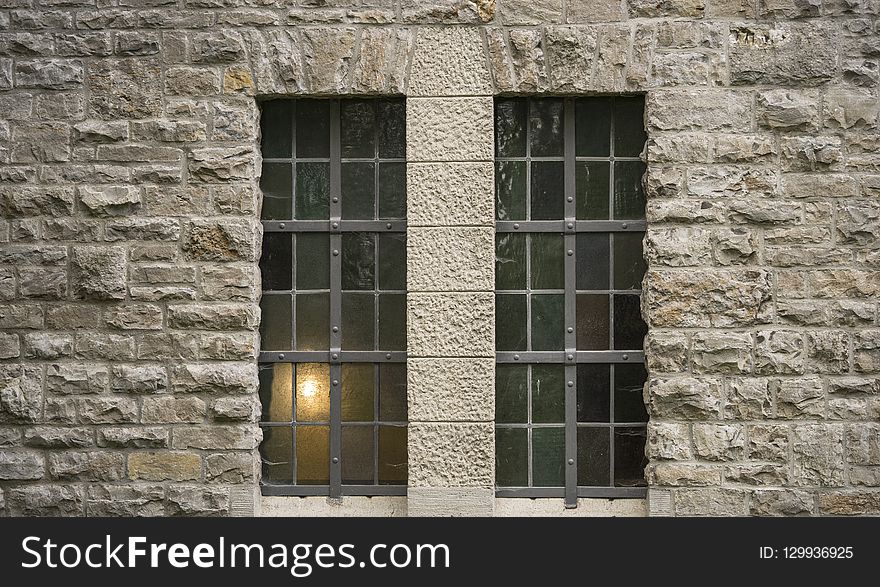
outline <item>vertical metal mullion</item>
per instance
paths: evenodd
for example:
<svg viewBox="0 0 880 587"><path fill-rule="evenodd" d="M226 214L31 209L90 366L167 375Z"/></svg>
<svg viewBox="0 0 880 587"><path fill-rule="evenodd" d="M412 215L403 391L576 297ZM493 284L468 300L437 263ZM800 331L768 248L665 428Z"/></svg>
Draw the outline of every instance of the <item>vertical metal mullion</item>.
<svg viewBox="0 0 880 587"><path fill-rule="evenodd" d="M564 183L565 199L564 210L566 230L564 240L566 253L564 267L564 283L565 287L564 300L565 347L567 361L565 365L565 492L564 506L569 509L577 507L577 417L576 410L577 366L568 357L576 357L576 334L575 330L576 314L576 235L574 231L576 224L575 177L575 119L574 100L570 98L564 101Z"/></svg>
<svg viewBox="0 0 880 587"><path fill-rule="evenodd" d="M610 396L609 404L610 408L609 443L609 486L614 486L615 462L614 429L614 390L615 368L613 364L609 367L610 375L610 388L608 392ZM609 140L610 148L609 212L610 216L615 217L614 210L615 182L615 126L616 100L612 98L611 106L610 131L610 136ZM614 310L615 294L609 293L609 348L614 350ZM609 232L609 288L614 289L614 234Z"/></svg>
<svg viewBox="0 0 880 587"><path fill-rule="evenodd" d="M374 375L374 416L372 429L373 449L374 447L373 460L373 478L375 486L379 484L379 412L380 406L379 402L381 385L380 366L373 363Z"/></svg>
<svg viewBox="0 0 880 587"><path fill-rule="evenodd" d="M341 498L341 410L342 394L341 365L337 360L340 355L342 331L341 324L342 305L341 278L342 265L341 254L342 239L340 232L331 230L330 239L330 319L331 326L330 339L331 362L330 369L330 479L329 495L333 498ZM341 216L341 148L340 125L340 101L334 100L331 104L330 133L330 221L331 227L338 227Z"/></svg>

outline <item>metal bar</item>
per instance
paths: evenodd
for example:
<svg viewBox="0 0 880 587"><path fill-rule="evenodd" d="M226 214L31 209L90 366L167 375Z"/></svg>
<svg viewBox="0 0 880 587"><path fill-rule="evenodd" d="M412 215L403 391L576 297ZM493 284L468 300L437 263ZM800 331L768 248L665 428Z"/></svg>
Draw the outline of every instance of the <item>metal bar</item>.
<svg viewBox="0 0 880 587"><path fill-rule="evenodd" d="M273 496L327 496L330 489L330 485L276 485L262 484L261 489L262 495ZM342 485L340 490L341 496L405 496L407 492L407 486L403 485Z"/></svg>
<svg viewBox="0 0 880 587"><path fill-rule="evenodd" d="M342 202L341 183L341 149L340 104L337 99L331 102L330 133L330 220L330 330L329 336L330 344L330 462L329 466L330 476L329 496L335 498L341 497L341 411L342 367L338 360L341 347L342 333L341 319L342 309L341 277L342 269L342 235L332 230L340 226Z"/></svg>
<svg viewBox="0 0 880 587"><path fill-rule="evenodd" d="M553 363L566 364L570 362L565 351L524 351L520 352L510 351L497 351L496 356L496 363L518 363L522 364L539 363ZM600 351L575 351L573 363L577 364L586 363L644 363L644 351L621 351L604 350Z"/></svg>
<svg viewBox="0 0 880 587"><path fill-rule="evenodd" d="M258 361L263 363L286 362L298 363L302 362L323 363L331 362L332 351L264 351L259 354ZM382 351L337 351L338 358L334 361L343 362L359 362L399 363L406 362L407 356L405 351L386 352Z"/></svg>
<svg viewBox="0 0 880 587"><path fill-rule="evenodd" d="M400 220L342 220L338 215L333 219L331 209L331 220L287 220L279 221L275 220L262 222L264 232L334 232L362 232L393 233L406 232L406 221Z"/></svg>
<svg viewBox="0 0 880 587"><path fill-rule="evenodd" d="M566 218L565 220L517 221L496 221L496 232L502 233L517 232L521 233L538 232L569 232L568 222L574 222L574 232L599 232L603 233L622 232L644 232L646 228L646 221L641 220L629 221L613 220L579 220Z"/></svg>
<svg viewBox="0 0 880 587"><path fill-rule="evenodd" d="M610 426L621 428L645 428L648 422L623 422L611 424L607 422L579 422L575 424L579 428L594 428L599 427L606 428ZM524 428L530 426L533 428L559 428L559 423L535 423L531 424L523 423L498 423L495 428ZM317 425L321 423L316 422L311 424Z"/></svg>
<svg viewBox="0 0 880 587"><path fill-rule="evenodd" d="M577 498L602 498L625 499L644 499L647 495L647 487L577 487ZM496 488L495 496L501 498L564 498L565 488L551 488L519 487L509 488Z"/></svg>
<svg viewBox="0 0 880 587"><path fill-rule="evenodd" d="M553 156L532 156L530 159L537 162L556 162L563 161L565 157ZM578 156L575 161L596 162L606 162L610 159L608 157L594 156ZM510 157L495 157L495 160L501 162L513 162L526 160L526 157L508 156ZM642 161L641 157L630 156L626 157L617 157L616 160L621 161Z"/></svg>
<svg viewBox="0 0 880 587"><path fill-rule="evenodd" d="M565 397L565 507L569 509L577 507L576 487L577 483L577 454L576 403L577 367L567 358L576 354L576 278L577 274L576 251L576 235L574 231L576 217L575 162L575 114L574 101L569 98L564 101L564 149L565 157L564 172L565 202L564 206L565 226L564 246L566 251L564 262L564 322L565 332L564 336L566 355L565 378L566 382Z"/></svg>
<svg viewBox="0 0 880 587"><path fill-rule="evenodd" d="M366 158L350 157L344 157L339 160L343 163L369 163L377 160L373 157ZM290 163L294 158L278 157L264 157L262 161L268 163ZM328 158L312 158L302 157L294 160L303 162L328 163L332 160ZM408 160L404 158L380 158L379 161L386 163L404 163ZM631 158L632 160L641 161L639 158Z"/></svg>

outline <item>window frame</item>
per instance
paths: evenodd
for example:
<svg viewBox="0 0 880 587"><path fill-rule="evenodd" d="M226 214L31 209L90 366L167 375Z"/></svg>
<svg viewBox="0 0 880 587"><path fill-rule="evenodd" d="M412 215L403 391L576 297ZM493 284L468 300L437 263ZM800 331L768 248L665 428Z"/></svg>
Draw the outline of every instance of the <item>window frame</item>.
<svg viewBox="0 0 880 587"><path fill-rule="evenodd" d="M344 496L406 496L407 484L368 485L342 484L342 367L344 363L373 364L378 382L380 364L407 364L407 352L379 350L342 350L342 340L344 325L342 318L342 237L343 233L364 232L376 235L376 245L378 250L378 235L385 233L406 234L406 217L399 219L347 220L342 218L342 164L354 162L408 163L406 157L380 157L378 139L373 157L342 157L340 104L346 100L399 100L405 104L405 98L397 97L306 98L312 100L325 100L330 104L329 181L329 220L261 220L264 233L316 233L329 234L330 284L330 320L329 349L316 351L286 350L260 351L257 364L292 363L294 370L301 363L329 364L329 485L296 485L296 467L290 485L260 483L261 494L268 496L328 496L335 499ZM304 160L314 162L316 158L296 158L296 108L300 99L291 99L291 130L294 145L289 157L264 157L263 163L293 163ZM296 428L315 424L294 422L274 423L260 421L260 428L289 427L293 429L292 454L296 454ZM378 410L374 410L374 425L405 426L408 430L408 419L404 422L381 421ZM379 433L373 435L374 460L379 456ZM373 388L378 402L379 387ZM378 207L379 190L374 195ZM296 254L291 258L295 270ZM295 217L295 204L290 215Z"/></svg>
<svg viewBox="0 0 880 587"><path fill-rule="evenodd" d="M610 380L610 422L588 423L577 422L577 367L581 364L645 364L644 350L577 350L576 302L577 298L577 235L581 233L645 233L647 228L647 220L577 220L576 181L577 163L584 161L606 162L610 164L609 197L613 199L615 161L645 161L639 157L615 157L614 150L615 127L613 114L610 121L610 156L576 156L575 100L589 96L567 97L542 96L522 96L528 103L525 129L527 150L524 157L494 157L495 164L505 161L526 161L526 185L530 187L531 161L558 161L559 157L531 157L531 127L529 115L533 99L558 98L563 99L564 220L496 220L496 233L555 233L564 235L564 351L496 351L496 364L563 364L566 384L564 400L564 487L495 487L495 497L546 498L562 497L567 508L577 507L577 498L645 498L648 487L614 487L614 432L616 427L633 428L634 423L614 423L614 378ZM608 427L611 438L609 453L611 486L578 486L577 432L579 427L591 427ZM641 304L643 289L619 290L609 287L604 293L638 293ZM542 427L531 424L496 423L494 428ZM614 321L613 303L610 308L609 329L613 341ZM632 95L596 96L610 99L614 113L614 98ZM609 248L609 263L613 269L614 246ZM533 456L530 449L528 456L530 469ZM530 197L526 197L526 209L530 208ZM647 426L647 421L634 424L640 427ZM507 97L498 96L495 104L502 100Z"/></svg>

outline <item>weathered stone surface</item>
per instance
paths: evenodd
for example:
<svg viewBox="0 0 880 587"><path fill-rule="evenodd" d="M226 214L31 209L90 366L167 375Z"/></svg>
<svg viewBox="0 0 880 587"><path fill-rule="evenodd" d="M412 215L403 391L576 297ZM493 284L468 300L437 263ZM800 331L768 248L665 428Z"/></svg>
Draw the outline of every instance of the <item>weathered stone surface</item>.
<svg viewBox="0 0 880 587"><path fill-rule="evenodd" d="M89 108L90 114L97 118L111 120L118 118L143 118L160 115L162 105L160 90L161 69L158 60L142 59L105 59L90 63L87 83L90 91Z"/></svg>
<svg viewBox="0 0 880 587"><path fill-rule="evenodd" d="M407 370L408 418L415 422L440 421L491 421L494 417L494 384L495 370L493 361L486 359L413 359L408 361Z"/></svg>
<svg viewBox="0 0 880 587"><path fill-rule="evenodd" d="M493 166L489 163L457 163L451 164L429 163L410 163L407 167L407 199L408 203L407 220L409 226L478 225L492 225L494 221L493 204Z"/></svg>
<svg viewBox="0 0 880 587"><path fill-rule="evenodd" d="M35 480L43 478L45 474L45 462L42 455L34 451L6 450L0 450L0 480Z"/></svg>
<svg viewBox="0 0 880 587"><path fill-rule="evenodd" d="M100 393L107 390L109 379L109 374L106 367L98 365L61 363L63 364L49 364L46 369L46 390L58 394L81 394Z"/></svg>
<svg viewBox="0 0 880 587"><path fill-rule="evenodd" d="M755 337L755 372L762 374L789 374L802 373L804 369L804 344L801 335L795 332L781 331L758 331Z"/></svg>
<svg viewBox="0 0 880 587"><path fill-rule="evenodd" d="M495 262L494 245L494 231L490 228L449 228L412 228L407 233L407 290L412 291L490 291L494 288L491 268Z"/></svg>
<svg viewBox="0 0 880 587"><path fill-rule="evenodd" d="M708 90L680 89L659 89L649 94L646 103L646 117L648 128L660 131L699 129L703 131L720 130L748 131L751 125L751 96L743 92L733 92L722 90Z"/></svg>
<svg viewBox="0 0 880 587"><path fill-rule="evenodd" d="M83 452L65 451L50 454L48 460L48 469L53 478L61 480L106 481L115 481L124 477L125 458L123 454L115 452L91 451Z"/></svg>
<svg viewBox="0 0 880 587"><path fill-rule="evenodd" d="M416 42L408 89L408 96L460 96L491 95L492 91L487 65L483 55L483 48L480 30L476 28L466 27L454 28L420 28Z"/></svg>
<svg viewBox="0 0 880 587"><path fill-rule="evenodd" d="M646 361L649 370L659 373L674 373L686 371L689 365L688 352L689 342L686 335L673 332L664 332L650 331L645 340Z"/></svg>
<svg viewBox="0 0 880 587"><path fill-rule="evenodd" d="M86 503L87 515L96 517L119 516L131 517L136 516L160 516L164 514L164 503L165 489L159 485L115 485L93 484L88 486Z"/></svg>
<svg viewBox="0 0 880 587"><path fill-rule="evenodd" d="M241 484L252 480L255 476L254 468L256 463L249 453L218 453L205 456L205 477L207 481L223 483Z"/></svg>
<svg viewBox="0 0 880 587"><path fill-rule="evenodd" d="M262 437L262 431L254 425L215 425L200 427L178 427L173 430L172 445L173 449L189 449L216 450L224 449L237 450L251 450L257 447Z"/></svg>
<svg viewBox="0 0 880 587"><path fill-rule="evenodd" d="M84 505L83 489L79 486L71 485L29 485L7 489L5 496L8 514L15 516L82 516Z"/></svg>
<svg viewBox="0 0 880 587"><path fill-rule="evenodd" d="M480 356L489 357L494 356L494 344L492 335L494 316L494 294L478 293L420 293L408 295L407 338L410 355L416 357L420 356L459 357Z"/></svg>
<svg viewBox="0 0 880 587"><path fill-rule="evenodd" d="M734 374L750 372L752 367L751 349L753 340L749 334L731 333L696 333L692 340L692 372L697 373L730 373Z"/></svg>
<svg viewBox="0 0 880 587"><path fill-rule="evenodd" d="M772 461L780 461L784 462L788 460L788 427L784 425L770 424L755 424L747 427L748 439L748 458L753 460Z"/></svg>
<svg viewBox="0 0 880 587"><path fill-rule="evenodd" d="M83 84L84 74L84 68L81 60L43 59L39 60L18 60L15 65L14 79L16 88L39 88L57 90L80 88Z"/></svg>
<svg viewBox="0 0 880 587"><path fill-rule="evenodd" d="M488 98L427 98L423 99L412 99L407 102L407 125L408 159L415 161L484 161L492 159L492 100Z"/></svg>
<svg viewBox="0 0 880 587"><path fill-rule="evenodd" d="M215 421L240 421L255 422L259 420L260 414L260 406L258 401L252 397L230 397L216 400L211 407L211 412Z"/></svg>
<svg viewBox="0 0 880 587"><path fill-rule="evenodd" d="M207 261L222 261L253 260L255 256L255 248L256 232L253 224L244 220L230 220L220 222L207 220L192 223L189 227L182 248L189 259Z"/></svg>
<svg viewBox="0 0 880 587"><path fill-rule="evenodd" d="M647 427L646 453L651 460L690 460L692 456L690 437L690 432L687 424L650 421Z"/></svg>
<svg viewBox="0 0 880 587"><path fill-rule="evenodd" d="M101 424L132 423L137 421L138 413L136 401L126 398L114 398L92 397L87 399L81 399L77 402L80 422L87 424Z"/></svg>
<svg viewBox="0 0 880 587"><path fill-rule="evenodd" d="M759 489L752 493L749 500L749 514L763 516L785 516L808 515L814 513L814 499L812 494L806 491L793 490Z"/></svg>
<svg viewBox="0 0 880 587"><path fill-rule="evenodd" d="M78 246L73 248L71 260L71 277L74 295L80 299L106 300L121 299L125 297L126 267L126 259L125 250L121 247Z"/></svg>
<svg viewBox="0 0 880 587"><path fill-rule="evenodd" d="M174 393L208 393L227 394L234 393L243 394L252 393L256 390L257 380L257 365L247 364L226 363L221 365L213 364L190 364L177 366L173 369L171 382Z"/></svg>
<svg viewBox="0 0 880 587"><path fill-rule="evenodd" d="M693 429L693 438L695 453L699 458L711 461L722 461L739 460L746 442L740 426L732 425L708 424L694 424Z"/></svg>
<svg viewBox="0 0 880 587"><path fill-rule="evenodd" d="M141 418L144 423L199 423L204 420L207 410L206 404L203 400L195 398L161 397L144 399Z"/></svg>
<svg viewBox="0 0 880 587"><path fill-rule="evenodd" d="M253 330L257 324L257 315L255 307L251 305L215 304L206 306L183 305L173 305L168 307L168 324L171 328L205 330Z"/></svg>
<svg viewBox="0 0 880 587"><path fill-rule="evenodd" d="M135 427L108 427L104 426L98 429L98 446L116 448L159 448L168 446L168 432L165 428L139 426Z"/></svg>
<svg viewBox="0 0 880 587"><path fill-rule="evenodd" d="M746 516L746 494L742 491L731 489L706 489L683 489L675 492L674 501L675 514L679 516Z"/></svg>
<svg viewBox="0 0 880 587"><path fill-rule="evenodd" d="M819 509L823 514L839 516L846 515L877 515L880 511L880 491L835 491L819 494Z"/></svg>
<svg viewBox="0 0 880 587"><path fill-rule="evenodd" d="M166 509L164 514L172 516L219 516L226 515L229 510L229 498L228 489L221 487L177 486L170 486L167 490Z"/></svg>
<svg viewBox="0 0 880 587"><path fill-rule="evenodd" d="M494 482L494 428L491 424L469 423L413 423L408 427L409 485L415 487L492 487Z"/></svg>
<svg viewBox="0 0 880 587"><path fill-rule="evenodd" d="M796 486L817 486L830 487L844 485L844 454L843 431L841 425L821 424L804 424L794 426L791 431L792 469L792 477Z"/></svg>
<svg viewBox="0 0 880 587"><path fill-rule="evenodd" d="M191 453L165 452L137 452L130 455L128 459L128 477L133 480L156 481L181 481L198 480L201 475L201 459L197 454Z"/></svg>
<svg viewBox="0 0 880 587"><path fill-rule="evenodd" d="M784 130L817 130L819 125L819 95L812 91L798 91L778 89L760 92L757 96L757 109L756 116L760 125L768 128Z"/></svg>
<svg viewBox="0 0 880 587"><path fill-rule="evenodd" d="M704 378L681 377L664 379L656 378L651 379L646 394L646 399L649 411L652 416L659 418L673 418L681 420L694 420L717 419L720 414L722 399L722 388L720 379Z"/></svg>
<svg viewBox="0 0 880 587"><path fill-rule="evenodd" d="M42 413L43 394L42 389L42 378L41 367L34 365L5 364L0 366L0 421L4 422L23 423L38 421Z"/></svg>
<svg viewBox="0 0 880 587"><path fill-rule="evenodd" d="M140 207L141 203L139 190L133 186L103 186L99 188L85 187L78 187L80 203L93 215L98 217L123 216L136 213Z"/></svg>
<svg viewBox="0 0 880 587"><path fill-rule="evenodd" d="M835 73L835 60L826 57L835 53L836 33L827 23L810 22L732 27L730 37L730 68L731 83L739 85L748 84L765 84L818 85L831 79Z"/></svg>

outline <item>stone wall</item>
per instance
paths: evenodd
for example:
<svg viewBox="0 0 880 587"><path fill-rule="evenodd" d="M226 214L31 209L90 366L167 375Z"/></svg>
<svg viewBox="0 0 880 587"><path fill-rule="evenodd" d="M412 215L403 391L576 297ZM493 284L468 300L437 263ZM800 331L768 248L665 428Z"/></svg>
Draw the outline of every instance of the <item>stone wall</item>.
<svg viewBox="0 0 880 587"><path fill-rule="evenodd" d="M6 515L228 515L252 513L259 475L256 376L260 249L258 99L297 95L404 95L408 97L410 479L410 514L486 514L493 509L492 99L495 94L646 92L648 227L644 313L648 321L649 511L654 514L880 514L880 331L876 296L880 290L880 143L878 139L880 39L875 33L880 1L861 0L0 0L0 512Z"/></svg>

